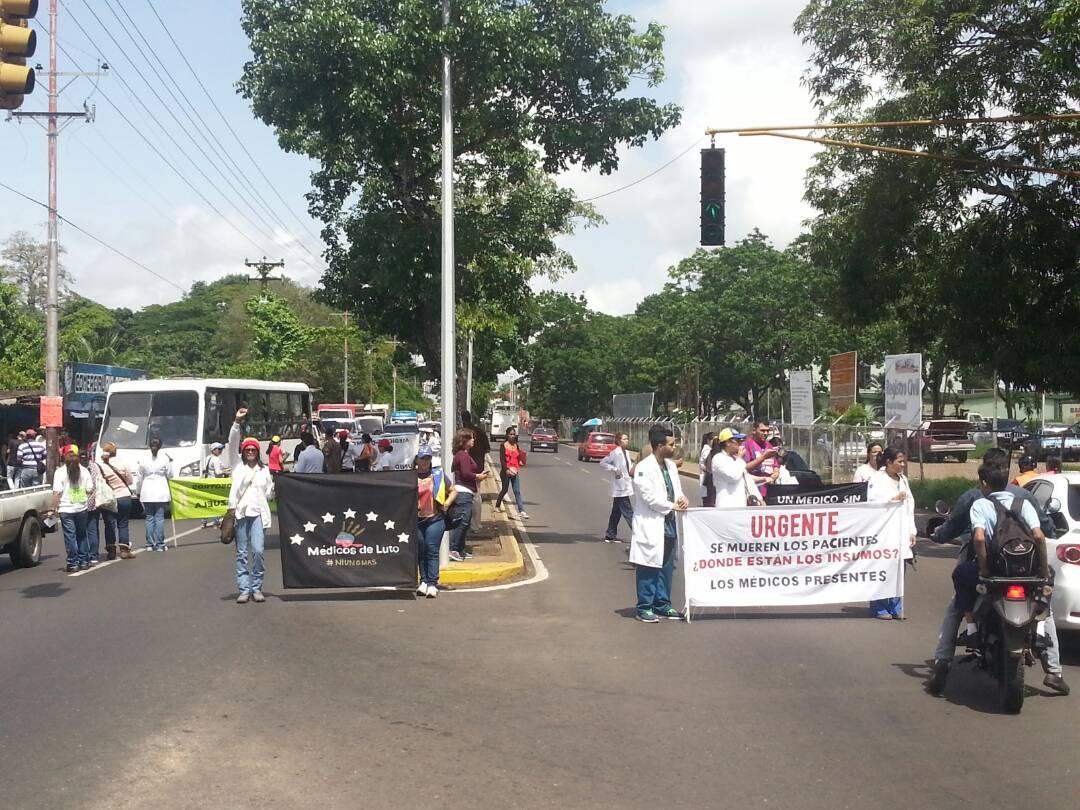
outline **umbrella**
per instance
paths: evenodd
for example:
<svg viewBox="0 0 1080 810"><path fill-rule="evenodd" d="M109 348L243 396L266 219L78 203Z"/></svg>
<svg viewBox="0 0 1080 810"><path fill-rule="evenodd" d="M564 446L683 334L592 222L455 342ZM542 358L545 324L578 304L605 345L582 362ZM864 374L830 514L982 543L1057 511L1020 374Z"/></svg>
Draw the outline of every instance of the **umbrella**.
<svg viewBox="0 0 1080 810"><path fill-rule="evenodd" d="M593 418L582 423L584 427L594 427L602 425L602 420L598 418Z"/></svg>

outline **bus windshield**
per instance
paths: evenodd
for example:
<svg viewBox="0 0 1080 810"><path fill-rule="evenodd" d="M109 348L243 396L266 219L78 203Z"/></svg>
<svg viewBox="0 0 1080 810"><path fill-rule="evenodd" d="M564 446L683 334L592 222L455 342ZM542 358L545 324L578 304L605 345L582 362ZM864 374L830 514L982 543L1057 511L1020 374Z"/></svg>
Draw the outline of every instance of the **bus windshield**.
<svg viewBox="0 0 1080 810"><path fill-rule="evenodd" d="M113 394L109 398L101 434L101 443L112 442L120 449L140 449L148 447L149 438L158 437L164 447L186 447L195 445L198 434L199 408L199 395L193 391L159 391L155 392L126 392Z"/></svg>

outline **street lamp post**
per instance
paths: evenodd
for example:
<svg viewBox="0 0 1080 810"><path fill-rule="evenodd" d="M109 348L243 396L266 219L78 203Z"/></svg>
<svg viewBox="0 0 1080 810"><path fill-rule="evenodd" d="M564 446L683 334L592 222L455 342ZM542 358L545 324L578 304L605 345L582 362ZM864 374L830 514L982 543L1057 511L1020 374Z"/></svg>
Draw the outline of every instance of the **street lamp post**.
<svg viewBox="0 0 1080 810"><path fill-rule="evenodd" d="M455 379L455 277L453 163L452 65L448 44L444 44L442 66L443 72L442 127L442 236L441 254L442 263L441 296L441 387L443 428L446 439L442 444L443 470L451 471L454 444L450 438L454 434L456 402ZM442 20L444 33L449 29L451 18L450 0L442 0ZM440 551L440 566L448 565L449 536L444 533Z"/></svg>

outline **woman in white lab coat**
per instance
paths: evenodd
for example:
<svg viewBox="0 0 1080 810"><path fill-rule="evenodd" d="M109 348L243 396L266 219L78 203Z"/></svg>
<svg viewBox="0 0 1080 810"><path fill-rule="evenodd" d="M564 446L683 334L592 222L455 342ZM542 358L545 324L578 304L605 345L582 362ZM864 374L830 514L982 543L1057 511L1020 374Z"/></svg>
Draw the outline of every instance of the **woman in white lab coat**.
<svg viewBox="0 0 1080 810"><path fill-rule="evenodd" d="M902 555L904 560L912 559L914 555L913 548L916 541L915 504L907 478L904 474L906 459L904 452L894 447L889 447L882 452L879 458L877 471L870 477L868 484L868 502L903 502L903 532ZM871 610L877 619L902 619L902 604L901 597L891 597L886 599L872 600L870 604Z"/></svg>

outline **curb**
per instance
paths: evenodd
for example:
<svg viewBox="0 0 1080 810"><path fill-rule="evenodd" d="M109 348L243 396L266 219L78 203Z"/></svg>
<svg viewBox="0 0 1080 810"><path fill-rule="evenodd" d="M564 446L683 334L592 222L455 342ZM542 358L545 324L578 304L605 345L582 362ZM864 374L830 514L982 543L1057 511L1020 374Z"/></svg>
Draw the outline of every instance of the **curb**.
<svg viewBox="0 0 1080 810"><path fill-rule="evenodd" d="M439 585L466 586L479 586L503 583L525 574L526 566L512 523L507 512L501 514L493 513L493 519L499 530L499 539L502 551L502 556L511 558L490 562L477 562L475 558L467 562L459 563L451 563L440 569ZM481 497L484 491L497 494L501 486L498 470L494 470L494 476L482 484Z"/></svg>

